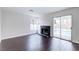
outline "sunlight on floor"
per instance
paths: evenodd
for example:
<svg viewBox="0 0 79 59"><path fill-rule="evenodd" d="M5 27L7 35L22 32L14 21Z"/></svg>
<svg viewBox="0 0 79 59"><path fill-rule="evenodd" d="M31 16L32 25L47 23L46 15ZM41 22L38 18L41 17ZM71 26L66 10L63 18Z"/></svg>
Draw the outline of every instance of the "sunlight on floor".
<svg viewBox="0 0 79 59"><path fill-rule="evenodd" d="M31 50L37 50L42 48L42 39L37 35L33 36L31 36L28 41L28 49Z"/></svg>

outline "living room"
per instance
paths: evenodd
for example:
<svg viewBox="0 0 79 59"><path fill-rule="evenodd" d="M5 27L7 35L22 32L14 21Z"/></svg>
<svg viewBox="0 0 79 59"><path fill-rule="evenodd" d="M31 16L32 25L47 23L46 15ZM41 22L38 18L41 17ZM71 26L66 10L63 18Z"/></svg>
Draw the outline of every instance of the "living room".
<svg viewBox="0 0 79 59"><path fill-rule="evenodd" d="M78 13L79 8L77 7L0 7L0 15L2 24L1 25L1 31L0 29L1 33L0 32L1 36L1 45L0 50L3 51L79 51L79 30L78 32L79 28L78 24L79 20L78 21L79 17L79 11Z"/></svg>

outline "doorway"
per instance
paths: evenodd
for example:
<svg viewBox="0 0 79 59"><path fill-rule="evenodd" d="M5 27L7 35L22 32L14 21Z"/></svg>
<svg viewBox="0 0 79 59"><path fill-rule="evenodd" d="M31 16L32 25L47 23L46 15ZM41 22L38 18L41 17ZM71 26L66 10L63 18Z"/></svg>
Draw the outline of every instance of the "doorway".
<svg viewBox="0 0 79 59"><path fill-rule="evenodd" d="M71 33L72 29L71 31L72 27L72 15L68 15L66 16L62 16L53 18L53 37L62 38L60 39L70 40L71 42Z"/></svg>

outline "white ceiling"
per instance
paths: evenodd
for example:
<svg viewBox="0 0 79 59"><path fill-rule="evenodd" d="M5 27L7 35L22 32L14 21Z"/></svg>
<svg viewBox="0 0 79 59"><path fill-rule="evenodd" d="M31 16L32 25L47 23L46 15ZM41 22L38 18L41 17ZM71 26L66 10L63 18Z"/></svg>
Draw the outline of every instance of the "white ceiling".
<svg viewBox="0 0 79 59"><path fill-rule="evenodd" d="M9 11L22 13L27 14L32 14L30 13L35 14L46 14L51 13L62 10L69 8L67 7L3 7L3 10L8 10ZM28 10L31 10L31 9L35 12L31 12Z"/></svg>

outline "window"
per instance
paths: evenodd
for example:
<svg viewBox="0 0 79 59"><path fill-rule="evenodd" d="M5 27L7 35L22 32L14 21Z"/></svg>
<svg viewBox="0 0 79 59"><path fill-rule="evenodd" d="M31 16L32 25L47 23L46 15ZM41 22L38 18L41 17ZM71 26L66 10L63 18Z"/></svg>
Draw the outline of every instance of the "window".
<svg viewBox="0 0 79 59"><path fill-rule="evenodd" d="M37 24L30 24L30 30L32 31L36 31L37 29Z"/></svg>
<svg viewBox="0 0 79 59"><path fill-rule="evenodd" d="M33 31L37 32L39 27L38 20L39 19L32 19L31 22L30 26L30 30Z"/></svg>

